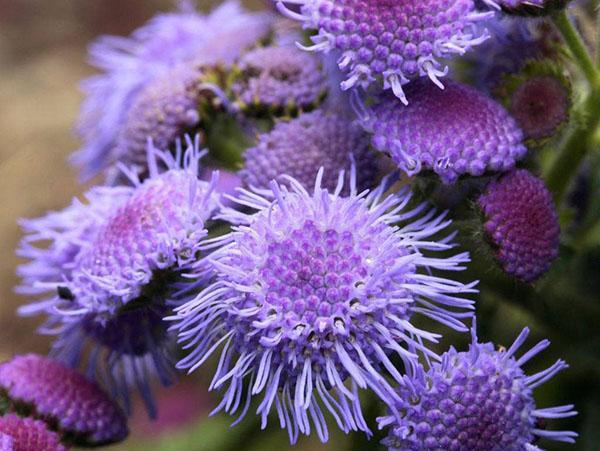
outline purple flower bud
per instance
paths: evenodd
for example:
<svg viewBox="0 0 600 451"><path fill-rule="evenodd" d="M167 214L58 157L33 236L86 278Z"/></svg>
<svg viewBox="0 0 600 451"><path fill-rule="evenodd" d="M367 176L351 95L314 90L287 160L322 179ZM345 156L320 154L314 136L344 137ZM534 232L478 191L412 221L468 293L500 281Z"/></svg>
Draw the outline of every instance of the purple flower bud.
<svg viewBox="0 0 600 451"><path fill-rule="evenodd" d="M541 428L538 424L540 420L569 417L577 414L570 405L538 409L533 398L533 390L547 381L560 371L569 366L561 359L550 367L528 377L521 366L551 344L545 339L517 359L516 354L530 332L526 327L509 349L495 350L493 343L478 344L474 331L472 344L467 352L458 352L453 348L442 355L441 361L432 363L427 371L420 364L410 369L403 384L399 388L399 401L392 406L395 413L378 419L380 427L389 427L389 435L383 442L390 451L420 451L425 449L459 451L465 450L477 451L534 450L532 443L538 437L572 443L577 434L570 431L554 431Z"/></svg>
<svg viewBox="0 0 600 451"><path fill-rule="evenodd" d="M245 165L240 174L246 185L261 188L267 188L271 180L276 180L280 183L285 183L285 174L293 177L306 188L313 186L317 172L322 167L326 170L321 186L332 191L337 186L340 171L344 170L349 178L351 165L355 164L358 178L357 183L360 190L372 187L375 183L377 153L370 149L368 135L350 120L336 113L318 110L311 113L302 114L296 119L278 122L271 132L260 135L256 146L246 151L244 155Z"/></svg>
<svg viewBox="0 0 600 451"><path fill-rule="evenodd" d="M385 88L391 88L396 96L405 103L410 96L404 94L402 85L420 77L428 77L441 88L440 78L446 74L447 69L441 67L441 61L457 54L464 54L467 50L484 42L488 36L486 32L478 32L475 25L493 16L493 12L477 12L473 0L363 0L284 0L278 2L278 8L286 16L302 22L304 28L317 30L317 34L312 37L313 44L305 50L327 52L335 50L341 53L338 65L348 76L341 86L345 90L356 86L367 87L379 77L383 78ZM299 13L285 7L285 3L301 7Z"/></svg>
<svg viewBox="0 0 600 451"><path fill-rule="evenodd" d="M496 250L496 257L505 272L527 282L533 282L546 272L558 254L560 229L556 210L550 193L542 181L526 170L520 169L503 176L496 181L490 183L478 200L478 204L485 218L484 228L488 239Z"/></svg>
<svg viewBox="0 0 600 451"><path fill-rule="evenodd" d="M487 171L505 171L514 167L515 161L523 157L527 150L523 143L523 134L514 120L501 105L472 87L448 80L443 91L424 81L416 81L407 86L407 93L412 97L411 105L405 106L392 96L382 96L363 119L364 126L373 133L372 143L376 149L389 153L396 164L409 175L418 173L423 169L431 170L438 174L444 183L454 183L460 175L480 176Z"/></svg>
<svg viewBox="0 0 600 451"><path fill-rule="evenodd" d="M7 414L0 417L0 446L2 451L65 451L68 449L60 443L60 438L57 433L49 430L43 421L27 418L22 418L14 414Z"/></svg>
<svg viewBox="0 0 600 451"><path fill-rule="evenodd" d="M76 438L77 442L96 445L116 442L124 440L128 433L125 415L117 405L94 383L75 371L57 362L45 357L33 354L18 356L7 362L0 364L0 387L14 404L25 404L33 409L34 414L56 425L61 434L67 434Z"/></svg>
<svg viewBox="0 0 600 451"><path fill-rule="evenodd" d="M244 109L261 111L290 112L316 108L327 93L327 83L319 59L312 55L308 55L293 47L283 47L262 47L249 52L243 56L238 63L239 71L231 89L236 102Z"/></svg>
<svg viewBox="0 0 600 451"><path fill-rule="evenodd" d="M312 425L322 442L328 439L327 423L322 410L328 411L342 431L359 430L370 433L361 411L358 389L368 387L386 401L397 395L382 374L388 373L398 381L401 377L389 358L399 356L406 364L416 358L409 346L435 356L423 343L436 340L438 335L419 328L411 322L414 315L420 313L457 330L466 330L461 320L471 315L472 302L462 296L474 292L475 283L465 284L441 276L436 270L460 270L469 259L467 253L439 256L435 252L451 249L453 234L434 242L431 236L446 229L451 222L424 204L407 209L411 196L407 193L385 196L386 182L372 192L357 193L353 175L348 197L341 196L343 181L331 192L321 187L324 172L320 169L313 191L309 193L296 179L285 177L287 186L272 182L269 190L242 191L236 202L257 211L253 214L227 209L221 217L239 225L222 240L224 246L210 255L216 270L215 281L175 311L175 328L191 353L178 364L182 368L195 370L223 345L218 366L210 388L225 390L223 400L216 409L244 417L254 396L262 396L257 412L266 426L268 415L275 407L282 427L287 428L292 444L300 433L309 435Z"/></svg>

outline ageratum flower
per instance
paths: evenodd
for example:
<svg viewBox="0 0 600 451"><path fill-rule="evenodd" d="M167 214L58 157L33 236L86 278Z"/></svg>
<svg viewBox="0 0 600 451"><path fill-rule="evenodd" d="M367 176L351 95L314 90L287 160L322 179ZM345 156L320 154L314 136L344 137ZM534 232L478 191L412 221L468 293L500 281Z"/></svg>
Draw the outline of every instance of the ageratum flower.
<svg viewBox="0 0 600 451"><path fill-rule="evenodd" d="M23 418L11 413L0 417L0 445L7 446L0 448L3 451L67 451L66 447L60 443L60 438L58 434L48 429L45 423L42 421L29 418Z"/></svg>
<svg viewBox="0 0 600 451"><path fill-rule="evenodd" d="M245 54L238 63L236 77L231 89L236 103L244 110L263 112L288 113L293 113L299 110L307 110L316 108L327 93L327 83L319 59L314 56L304 53L293 47L281 47L272 46L258 48Z"/></svg>
<svg viewBox="0 0 600 451"><path fill-rule="evenodd" d="M117 134L113 151L114 156L117 161L144 165L146 161L148 139L150 138L158 148L168 149L179 138L187 132L197 127L200 121L200 116L197 108L202 96L208 96L210 91L207 85L202 83L203 72L193 64L184 63L171 69L146 84L133 99Z"/></svg>
<svg viewBox="0 0 600 451"><path fill-rule="evenodd" d="M505 272L527 282L534 282L548 270L552 262L558 255L560 232L557 213L550 193L542 181L523 168L512 172L489 184L485 191L478 200L478 204L484 216L484 228L487 237L494 247L496 257Z"/></svg>
<svg viewBox="0 0 600 451"><path fill-rule="evenodd" d="M416 174L423 169L433 170L446 183L453 183L463 174L479 176L488 171L505 171L514 167L515 162L526 154L527 150L523 143L523 134L514 120L502 106L474 88L449 80L444 91L424 81L413 82L406 89L412 100L407 108L392 96L384 94L362 119L365 128L373 133L372 143L377 149L388 153L401 170L410 175Z"/></svg>
<svg viewBox="0 0 600 451"><path fill-rule="evenodd" d="M183 273L193 270L197 276L202 273L202 256L207 233L204 224L217 208L217 197L213 192L217 178L207 182L197 180L199 152L197 139L182 157L181 152L175 157L149 148L149 177L142 183L132 173L132 187L104 187L102 196L89 196L87 204L75 203L68 209L69 214L52 214L37 221L33 236L24 237L26 253L35 259L20 272L27 274L23 284L30 284L38 271L57 276L33 285L32 290L43 291L47 298L19 309L22 315L45 313L49 317L41 332L58 336L53 348L54 354L72 366L78 366L87 355L89 373L103 383L129 408L128 387L136 385L144 396L150 413L155 412L147 380L154 374L166 385L172 380L173 364L171 354L172 342L162 318L169 312L169 292L178 287L178 281ZM76 246L68 264L46 270L37 269L49 263L61 265L62 260L54 258L68 236L73 236ZM68 230L74 218L90 216L85 225L86 234L79 234L79 227L72 233ZM102 208L104 216L97 215L97 206L92 203L99 198L109 204ZM43 246L45 240L50 240L47 257ZM180 168L180 159L184 159L184 167ZM30 250L37 245L37 253Z"/></svg>
<svg viewBox="0 0 600 451"><path fill-rule="evenodd" d="M265 13L249 13L242 8L237 0L229 0L207 15L198 14L187 2L182 2L182 6L178 12L157 15L154 19L134 32L131 37L102 37L90 47L90 63L103 72L84 81L83 88L87 96L80 112L78 131L84 145L73 157L73 161L83 168L83 176L89 176L95 174L114 161L115 140L138 93L150 82L179 64L193 60L195 65L231 64L241 53L267 34L270 28L271 16Z"/></svg>
<svg viewBox="0 0 600 451"><path fill-rule="evenodd" d="M0 388L7 396L11 404L27 407L35 416L43 419L56 427L61 434L69 435L81 444L96 445L111 443L124 440L128 433L125 415L119 407L94 383L75 371L49 358L33 354L15 356L12 360L0 364Z"/></svg>
<svg viewBox="0 0 600 451"><path fill-rule="evenodd" d="M572 443L577 434L569 431L554 431L543 428L540 423L548 419L563 418L576 415L572 405L538 409L533 396L533 390L550 379L560 371L569 366L561 359L550 367L532 375L527 376L521 367L550 344L548 340L544 340L517 358L516 354L527 338L529 331L526 327L509 349L496 350L493 343L478 343L474 330L472 344L467 352L458 352L453 348L443 354L441 362L433 362L428 371L419 365L411 369L409 375L405 376L405 384L399 387L399 400L395 406L399 414L378 418L380 428L389 427L388 437L383 441L390 451L431 450L475 451L538 450L532 443L540 438Z"/></svg>
<svg viewBox="0 0 600 451"><path fill-rule="evenodd" d="M424 0L417 2L413 0L284 0L278 2L279 10L288 17L302 22L304 28L317 30L317 34L311 38L315 45L308 47L299 46L307 50L327 52L334 50L341 52L339 67L348 75L341 85L344 90L357 86L366 87L375 82L377 78L382 78L384 88L391 88L396 96L405 103L409 102L403 90L403 85L419 77L429 77L437 86L444 87L439 79L447 73L440 61L456 54L462 54L485 41L489 35L475 25L493 16L493 12L477 12L474 0ZM300 12L291 11L283 4L300 5Z"/></svg>
<svg viewBox="0 0 600 451"><path fill-rule="evenodd" d="M398 381L403 380L390 358L396 354L407 363L416 356L406 348L413 347L433 355L422 342L436 339L437 335L418 328L411 321L415 314L422 314L458 330L465 330L461 320L471 315L472 302L462 296L476 291L473 283L465 285L437 274L438 270L460 270L469 259L467 253L442 256L424 255L452 248L452 235L436 241L433 236L450 225L444 214L439 215L424 203L409 210L410 193L384 195L386 186L357 194L353 174L349 197L341 196L344 175L333 192L320 187L324 173L320 170L311 195L295 178L287 177L285 186L272 181L270 191L242 191L236 202L257 211L252 215L227 209L222 217L239 224L223 241L223 247L212 254L216 281L175 311L174 326L190 354L179 363L180 368L195 370L222 346L220 360L210 389L225 389L222 401L216 409L244 417L252 397L262 396L257 413L261 415L263 429L274 404L282 427L287 428L292 444L300 433L309 434L313 426L320 439L326 441L329 434L323 410L330 412L341 430L369 431L361 412L358 388L369 388L389 403L396 394L382 374L389 373Z"/></svg>
<svg viewBox="0 0 600 451"><path fill-rule="evenodd" d="M281 183L285 183L285 175L292 176L306 188L313 186L316 174L322 166L326 171L321 185L332 192L338 184L338 175L341 170L349 171L352 164L356 165L359 190L372 187L375 183L377 166L376 162L377 154L370 149L368 135L350 120L337 113L317 110L286 122L278 122L273 130L259 136L257 145L244 153L245 162L244 169L239 172L246 185L261 188L268 188L270 181L274 179Z"/></svg>

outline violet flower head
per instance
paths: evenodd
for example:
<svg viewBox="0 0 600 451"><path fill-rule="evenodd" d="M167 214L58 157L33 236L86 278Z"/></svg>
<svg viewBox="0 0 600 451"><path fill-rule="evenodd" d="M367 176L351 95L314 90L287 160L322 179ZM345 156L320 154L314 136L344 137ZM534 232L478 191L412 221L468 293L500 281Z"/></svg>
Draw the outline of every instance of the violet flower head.
<svg viewBox="0 0 600 451"><path fill-rule="evenodd" d="M336 113L319 110L299 116L287 122L281 121L268 133L260 135L256 146L246 151L244 155L245 162L244 169L240 171L240 175L247 186L267 189L271 180L276 180L280 183L285 183L285 175L293 176L304 188L312 188L317 173L322 166L325 170L321 183L323 188L333 191L337 185L339 171L346 170L348 174L353 163L356 167L358 190L370 188L375 184L377 165L377 154L370 149L368 135L350 120Z"/></svg>
<svg viewBox="0 0 600 451"><path fill-rule="evenodd" d="M73 162L82 167L84 176L90 177L115 161L115 141L128 112L140 91L152 80L180 64L192 61L197 65L231 64L245 50L252 46L269 32L272 19L269 13L251 13L243 9L237 0L229 0L207 15L199 14L186 2L181 2L180 11L158 15L127 38L110 36L100 38L90 48L90 63L103 72L84 81L82 86L87 96L81 109L77 130L83 142L83 146L73 157Z"/></svg>
<svg viewBox="0 0 600 451"><path fill-rule="evenodd" d="M187 132L197 128L200 122L200 115L197 109L201 96L209 93L208 87L203 87L202 79L203 75L201 69L187 63L183 63L167 71L146 84L133 99L117 134L113 153L117 161L128 163L145 164L147 160L147 143L150 138L158 148L165 149L170 147Z"/></svg>
<svg viewBox="0 0 600 451"><path fill-rule="evenodd" d="M11 403L30 407L35 415L55 424L59 432L76 438L77 442L89 445L98 445L122 441L128 434L126 418L122 410L94 383L72 369L48 358L33 354L14 357L11 361L0 364L0 389L6 393Z"/></svg>
<svg viewBox="0 0 600 451"><path fill-rule="evenodd" d="M315 109L327 93L327 83L319 59L312 55L307 54L293 47L281 47L271 46L257 48L243 55L238 63L239 72L231 88L235 101L243 109L249 109L261 111L286 112L293 112L300 110Z"/></svg>
<svg viewBox="0 0 600 451"><path fill-rule="evenodd" d="M224 390L223 400L216 409L244 417L254 396L262 396L257 412L264 428L274 404L282 428L287 428L292 444L300 433L309 435L312 427L323 442L329 437L323 410L328 411L340 429L370 432L361 412L358 388L369 388L388 403L397 395L382 374L388 373L399 382L403 379L390 359L395 354L407 363L416 357L409 347L435 356L423 343L437 340L438 335L420 329L410 322L414 315L420 313L457 330L466 330L461 320L471 315L472 302L463 296L475 292L474 283L465 284L437 275L438 270L460 271L469 259L467 252L444 257L427 255L452 248L452 234L435 242L431 237L447 228L451 222L424 204L409 209L410 193L385 195L385 183L373 191L357 194L353 174L349 196L341 196L344 175L340 173L338 186L331 192L321 187L322 169L310 194L297 180L286 176L286 186L272 181L269 190L240 191L237 203L257 211L250 215L231 209L224 211L223 218L239 224L223 241L223 247L211 254L216 272L214 283L177 309L173 319L181 341L190 352L178 365L193 372L222 346L220 360L210 388Z"/></svg>
<svg viewBox="0 0 600 451"><path fill-rule="evenodd" d="M210 182L198 181L198 161L201 156L196 139L184 154L180 150L175 156L149 147L149 177L141 183L132 171L123 170L131 176L132 187L102 187L103 196L90 196L87 204L73 204L70 209L81 208L80 212L70 215L77 217L90 215L87 232L76 244L80 247L62 273L60 265L45 272L58 275L55 279L33 284L28 292L38 291L46 296L43 300L22 307L19 312L24 315L45 313L49 317L40 332L58 335L52 353L72 366L79 366L84 355L88 356L87 368L90 376L98 379L129 409L129 386L136 386L144 396L150 415L155 412L149 388L149 376L155 375L165 384L171 382L174 364L171 355L173 343L162 318L170 312L170 292L177 289L182 274L191 270L202 284L204 266L202 259L207 232L203 223L216 211L218 201L215 193L216 173ZM55 220L72 219L68 215L52 214L38 222L34 237L24 237L28 250L37 247L37 253L28 251L35 260L28 265L35 268L53 261L44 255L44 240L50 240L49 253L54 254L54 240L63 241L64 237L55 235L55 230L66 230L72 222L53 224L44 232L39 225ZM99 198L108 203L103 216L95 215L96 207L92 202ZM23 280L25 285L32 282L31 276Z"/></svg>
<svg viewBox="0 0 600 451"><path fill-rule="evenodd" d="M424 169L431 170L438 174L444 183L454 183L460 175L480 176L487 171L506 171L514 167L516 161L524 156L527 150L523 143L523 134L514 120L501 105L472 87L448 80L443 91L424 81L414 81L406 88L412 100L410 105L404 106L393 96L385 95L366 113L362 120L366 129L373 133L372 142L375 148L389 154L400 169L410 175L418 173Z"/></svg>
<svg viewBox="0 0 600 451"><path fill-rule="evenodd" d="M456 451L475 451L538 450L532 443L541 438L572 443L577 434L570 431L555 431L542 428L539 423L548 419L564 418L576 415L572 405L568 405L538 409L533 396L534 389L546 382L569 365L560 359L550 367L532 375L526 375L521 366L550 345L549 340L543 340L520 356L516 356L530 332L526 327L508 349L496 350L493 343L478 343L474 331L472 344L467 352L457 352L453 347L442 355L442 362L433 362L428 371L418 364L406 377L406 383L399 387L399 402L394 406L400 414L378 418L380 428L389 427L388 437L383 441L390 451L419 451L427 449L440 449Z"/></svg>
<svg viewBox="0 0 600 451"><path fill-rule="evenodd" d="M484 227L486 234L496 251L495 256L505 272L529 283L534 282L548 270L552 262L558 255L560 231L557 213L550 193L542 181L526 170L520 169L503 176L496 181L490 183L478 200L478 204L484 216Z"/></svg>
<svg viewBox="0 0 600 451"><path fill-rule="evenodd" d="M357 86L365 88L382 78L384 88L391 88L396 96L405 103L409 102L402 85L420 77L427 77L442 88L439 78L447 73L441 61L455 55L460 55L485 41L489 35L476 25L492 17L494 13L477 11L474 0L424 0L417 2L413 0L284 0L278 2L279 10L288 17L302 22L304 28L317 30L317 34L311 38L315 45L308 47L299 46L307 50L327 52L334 50L342 52L338 65L347 75L341 86L344 90ZM288 9L285 4L301 6L299 12Z"/></svg>
<svg viewBox="0 0 600 451"><path fill-rule="evenodd" d="M60 438L58 434L48 429L46 425L43 421L30 418L22 418L14 414L10 413L0 417L0 446L9 445L6 447L1 447L2 451L67 451L66 447L60 443Z"/></svg>

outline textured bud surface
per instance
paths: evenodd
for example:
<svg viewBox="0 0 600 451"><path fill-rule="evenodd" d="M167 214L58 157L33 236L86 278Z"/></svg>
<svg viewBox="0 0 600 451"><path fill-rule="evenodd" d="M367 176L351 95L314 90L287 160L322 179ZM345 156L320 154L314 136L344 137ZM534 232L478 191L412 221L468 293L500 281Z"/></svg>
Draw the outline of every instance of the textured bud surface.
<svg viewBox="0 0 600 451"><path fill-rule="evenodd" d="M338 183L339 171L344 170L348 179L353 160L356 167L358 190L369 188L375 183L377 154L370 149L368 135L350 120L335 113L318 110L311 113L307 113L289 121L277 123L273 130L260 136L257 145L244 153L245 165L240 174L246 185L266 189L272 179L285 184L284 175L292 176L306 188L312 187L318 170L322 167L326 170L321 185L332 192Z"/></svg>
<svg viewBox="0 0 600 451"><path fill-rule="evenodd" d="M302 52L294 47L262 47L249 52L242 57L238 63L239 73L232 87L235 101L243 107L279 112L312 109L318 105L327 92L327 84L319 60L315 57Z"/></svg>
<svg viewBox="0 0 600 451"><path fill-rule="evenodd" d="M574 442L575 433L568 431L556 431L541 429L537 423L543 419L563 418L576 415L571 405L541 409L537 409L533 396L533 389L544 383L568 365L560 359L550 367L531 376L526 375L521 367L550 344L545 339L518 358L514 355L528 336L529 330L525 328L508 350L495 350L492 343L478 344L476 336L467 352L458 352L453 348L443 354L441 362L434 362L428 372L421 366L416 367L406 379L406 384L399 388L400 401L395 405L400 415L379 418L380 427L389 426L389 435L383 442L392 451L450 450L455 451L524 451L538 437L567 442Z"/></svg>
<svg viewBox="0 0 600 451"><path fill-rule="evenodd" d="M39 420L35 420L30 418L22 418L13 414L7 414L0 417L0 444L4 445L6 442L11 446L7 448L0 448L4 451L65 451L68 449L60 443L60 438L55 432L48 430L45 423ZM7 435L10 439L3 438Z"/></svg>
<svg viewBox="0 0 600 451"><path fill-rule="evenodd" d="M291 442L295 442L299 433L309 434L313 423L319 438L325 442L328 432L322 409L329 411L343 431L368 429L361 412L357 389L369 387L384 400L396 393L380 373L388 371L396 380L401 377L389 359L390 354L396 354L406 361L415 357L406 348L411 344L428 353L421 340L436 340L436 335L418 328L409 322L415 313L422 313L458 330L464 330L461 319L470 315L471 302L461 296L474 291L473 284L465 284L429 274L428 270L459 270L468 259L466 253L438 258L425 257L421 252L451 249L451 236L433 243L427 238L451 224L424 204L411 209L406 208L411 196L407 194L384 196L384 185L369 193L358 194L353 184L348 197L341 197L342 180L332 193L320 187L321 169L312 195L295 180L288 177L289 189L272 181L270 193L243 191L237 202L257 210L253 215L227 209L224 218L240 225L224 241L224 247L212 254L217 273L215 282L175 311L176 326L191 352L178 366L194 370L212 354L220 343L224 343L221 359L210 388L226 390L218 409L233 414L240 408L243 417L253 396L264 396L258 408L264 426L274 403L282 426L288 429Z"/></svg>
<svg viewBox="0 0 600 451"><path fill-rule="evenodd" d="M366 128L373 133L372 143L376 149L389 153L398 167L410 175L424 169L434 170L445 183L452 183L463 174L479 176L488 171L505 171L513 168L515 161L523 157L527 150L523 143L523 134L514 120L500 104L471 87L449 80L444 91L424 81L417 81L410 84L407 90L412 100L410 105L404 106L392 96L383 96L363 120Z"/></svg>
<svg viewBox="0 0 600 451"><path fill-rule="evenodd" d="M0 388L7 393L12 402L25 403L32 406L36 415L50 419L57 424L58 431L78 436L88 444L102 444L122 441L128 433L125 415L121 410L97 385L75 371L51 359L33 354L14 357L11 361L0 364Z"/></svg>
<svg viewBox="0 0 600 451"><path fill-rule="evenodd" d="M402 86L411 80L425 76L441 86L439 78L447 73L441 66L441 60L456 54L461 54L487 39L487 33L479 31L474 25L493 16L492 12L477 12L473 0L379 0L285 0L277 5L287 17L301 21L304 27L319 31L312 39L315 44L306 50L321 51L338 50L341 54L338 67L348 74L346 80L341 83L342 89L348 89L354 86L367 87L379 77L383 79L385 88L391 88L396 96L406 103L410 96L404 94ZM285 3L300 6L300 13L287 9Z"/></svg>
<svg viewBox="0 0 600 451"><path fill-rule="evenodd" d="M504 271L526 282L533 282L546 272L558 254L560 230L556 210L550 193L542 181L526 170L520 169L503 176L498 180L490 183L478 202L485 219L484 228L487 236L497 250L496 256Z"/></svg>

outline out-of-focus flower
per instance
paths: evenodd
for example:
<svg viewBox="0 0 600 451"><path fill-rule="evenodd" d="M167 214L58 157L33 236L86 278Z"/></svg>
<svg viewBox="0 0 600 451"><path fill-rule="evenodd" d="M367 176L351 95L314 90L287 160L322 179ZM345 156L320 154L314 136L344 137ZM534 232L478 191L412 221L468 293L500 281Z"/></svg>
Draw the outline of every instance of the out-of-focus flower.
<svg viewBox="0 0 600 451"><path fill-rule="evenodd" d="M53 353L73 366L78 366L86 354L88 359L88 371L109 388L112 395L122 400L128 409L130 386L136 386L144 396L151 414L154 410L149 388L148 375L157 375L165 385L172 379L172 341L162 318L169 313L170 290L177 289L182 273L192 271L201 284L203 269L202 259L207 231L203 225L217 209L217 196L214 192L216 176L209 183L197 179L200 155L197 139L185 152L178 151L175 156L149 147L149 178L141 183L131 171L124 169L131 177L132 187L111 187L93 190L87 204L75 203L63 213L55 213L27 223L34 235L24 237L24 253L34 260L22 268L24 291L44 293L47 297L41 301L21 307L20 313L26 315L45 313L49 317L40 332L59 336L53 346ZM57 251L69 243L69 236L75 244L67 260ZM36 271L49 275L46 280L35 283ZM73 219L89 216L82 227ZM99 199L108 204L99 209L93 202ZM50 240L49 246L44 248L45 240ZM40 270L49 263L52 267ZM56 231L66 231L57 236Z"/></svg>
<svg viewBox="0 0 600 451"><path fill-rule="evenodd" d="M319 59L315 56L304 53L294 47L283 47L272 46L257 48L243 55L237 65L235 78L231 89L234 100L238 107L248 112L279 114L292 114L298 111L313 109L318 106L327 93L327 83Z"/></svg>
<svg viewBox="0 0 600 451"><path fill-rule="evenodd" d="M384 94L362 119L365 128L373 133L372 141L375 148L388 153L401 170L410 175L416 174L423 169L433 170L446 183L453 183L463 174L479 176L488 171L505 171L514 167L516 161L525 155L527 150L523 143L523 134L514 120L501 105L472 87L448 80L443 91L424 81L415 81L408 86L406 91L412 98L411 105L405 106L392 96Z"/></svg>
<svg viewBox="0 0 600 451"><path fill-rule="evenodd" d="M292 444L300 433L309 435L312 425L322 442L328 439L327 423L322 410L329 412L341 430L369 431L361 412L358 388L370 388L381 398L390 402L397 395L383 376L386 372L400 382L402 377L390 359L394 354L409 364L415 357L408 347L433 355L423 341L436 341L438 335L419 328L410 321L415 314L422 314L457 330L465 330L462 319L471 316L472 301L462 297L475 291L473 283L465 284L437 275L438 270L460 271L469 258L467 253L428 256L451 248L452 234L438 240L430 238L452 223L423 204L407 209L411 196L405 193L385 196L385 184L371 192L357 193L353 173L349 196L343 198L343 173L339 177L338 186L331 192L321 187L323 170L318 173L312 194L290 176L285 178L285 186L272 181L269 190L241 191L237 203L257 211L251 215L227 208L222 217L239 225L222 240L223 246L211 256L216 271L215 282L177 309L173 317L180 339L191 352L178 365L193 372L223 344L220 360L210 388L226 390L217 409L244 417L254 396L263 395L258 410L264 428L274 404L282 427L287 428Z"/></svg>
<svg viewBox="0 0 600 451"><path fill-rule="evenodd" d="M493 12L478 12L474 0L424 0L417 2L413 0L285 0L278 2L279 10L288 17L302 22L304 28L317 30L317 34L311 38L314 44L305 50L327 52L334 50L341 52L339 67L348 75L340 86L345 90L355 86L368 87L379 78L383 79L384 88L391 88L396 96L404 103L408 102L402 86L415 78L427 77L442 88L439 78L446 74L446 69L442 68L442 60L457 54L462 54L485 41L489 35L475 25L493 16ZM301 7L299 13L288 8L285 4Z"/></svg>
<svg viewBox="0 0 600 451"><path fill-rule="evenodd" d="M558 254L560 231L556 210L550 193L542 181L526 170L520 169L503 176L496 181L491 182L478 200L478 204L484 216L484 227L486 235L496 250L495 256L505 272L527 282L533 282L545 273Z"/></svg>
<svg viewBox="0 0 600 451"><path fill-rule="evenodd" d="M533 396L533 390L547 381L568 365L560 359L551 367L529 376L524 373L522 366L550 344L548 340L543 340L519 357L515 356L529 334L527 327L521 333L509 349L496 350L493 343L479 344L474 331L472 344L467 352L458 352L453 348L443 354L441 362L433 362L428 371L419 365L410 370L403 385L399 387L399 402L394 406L398 414L379 418L380 427L389 427L389 435L383 442L390 451L435 449L480 451L537 450L533 443L539 437L566 442L574 442L575 432L546 430L538 423L543 420L568 417L576 415L572 405L538 409Z"/></svg>
<svg viewBox="0 0 600 451"><path fill-rule="evenodd" d="M130 109L134 103L145 103L135 99L148 83L184 62L193 62L194 66L225 64L231 64L245 50L252 46L269 32L272 18L268 13L251 13L244 10L236 0L232 0L224 3L208 15L199 14L186 2L182 2L180 10L173 13L159 14L148 23L134 32L131 37L102 37L90 47L90 63L103 72L84 81L83 88L87 96L82 107L77 128L84 145L73 157L73 161L82 168L83 176L91 176L115 161L115 142ZM171 91L155 87L150 89L156 94L173 94Z"/></svg>
<svg viewBox="0 0 600 451"><path fill-rule="evenodd" d="M45 423L42 421L29 418L22 418L14 414L10 413L0 417L0 444L8 447L3 447L1 451L67 451L66 447L60 443L60 438L58 434L48 429Z"/></svg>
<svg viewBox="0 0 600 451"><path fill-rule="evenodd" d="M60 433L68 435L81 444L98 445L122 441L128 434L126 418L121 409L94 383L72 369L48 358L33 354L13 357L10 361L0 364L0 389L5 393L12 404L25 405L31 409L34 415L56 426Z"/></svg>
<svg viewBox="0 0 600 451"><path fill-rule="evenodd" d="M271 180L276 180L280 183L285 183L285 175L291 176L306 188L313 186L317 172L322 167L326 170L321 182L323 187L331 191L337 186L339 171L345 170L348 175L353 163L356 167L358 190L369 188L375 185L377 166L377 154L370 149L368 135L359 127L350 120L336 113L319 110L300 116L287 122L281 121L268 133L260 135L256 146L246 151L244 155L245 163L240 175L247 186L253 186L259 188L267 188Z"/></svg>
<svg viewBox="0 0 600 451"><path fill-rule="evenodd" d="M550 61L530 61L520 72L506 76L495 92L497 96L501 97L508 109L523 131L526 139L530 139L534 143L542 143L547 139L555 136L560 128L568 122L572 103L571 86L569 81L560 68Z"/></svg>

